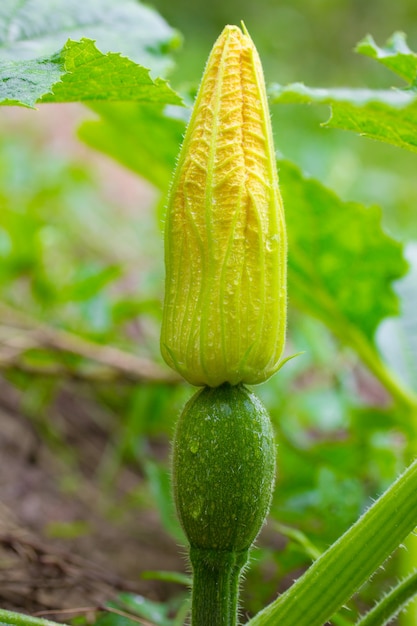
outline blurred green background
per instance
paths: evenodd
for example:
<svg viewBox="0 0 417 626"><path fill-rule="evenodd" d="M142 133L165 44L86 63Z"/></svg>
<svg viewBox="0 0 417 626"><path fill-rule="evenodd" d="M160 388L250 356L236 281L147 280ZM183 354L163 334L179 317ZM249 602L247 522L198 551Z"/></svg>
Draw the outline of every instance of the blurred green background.
<svg viewBox="0 0 417 626"><path fill-rule="evenodd" d="M61 347L79 337L161 364L158 345L163 287L163 242L159 217L164 200L157 190L103 155L98 155L75 139L79 122L94 115L82 106L41 105L39 113L16 108L0 112L0 300L21 310L25 317L10 319L10 311L1 311L3 411L11 411L5 399L13 391L12 407L35 432L58 463L51 472L63 499L80 498L100 513L119 543L126 541L133 552L143 544L143 527L136 531L132 520L143 518L154 528L154 562L148 557L145 567L164 570L163 554L176 551L182 536L172 511L169 480L170 442L175 418L191 390L183 384L126 380L118 369L106 368L89 343L72 352ZM269 522L254 553L254 566L246 575L244 607L251 614L275 597L310 561L312 553L323 550L345 530L406 464L412 431L404 416L389 406L389 397L349 349L345 349L321 323L292 307L290 302L288 353L305 352L258 390L273 419L279 445L279 479ZM266 2L159 0L152 5L183 35L183 47L174 54L175 63L170 76L173 85L188 96L194 94L210 48L225 24L244 20L262 58L267 82L303 82L311 86L389 87L402 84L389 71L352 51L356 43L370 32L381 46L396 29L407 32L410 46L417 49L417 4L411 0L397 2L331 0ZM277 150L330 187L343 199L381 205L385 229L407 244L417 238L415 155L344 132L319 127L329 114L328 107L275 106L272 115ZM79 529L79 510L61 513L58 503L51 519L29 516L19 497L13 498L3 483L5 502L14 508L22 520L46 538L64 523L68 536ZM358 602L358 607L370 602L374 587L387 588L396 575L394 559L382 581L377 576ZM171 587L151 588L149 593L160 602L175 595ZM41 341L43 325L55 329L49 344ZM396 345L386 344L387 358L395 360ZM285 523L305 534L290 538ZM131 576L134 568L130 562L121 575ZM95 534L81 527L91 543ZM128 530L119 521L130 520ZM81 539L80 552L88 545ZM49 456L43 471L49 472ZM110 556L117 561L118 548ZM184 570L182 560L174 564Z"/></svg>
<svg viewBox="0 0 417 626"><path fill-rule="evenodd" d="M352 50L358 41L371 32L376 40L383 42L396 30L406 31L412 44L417 36L417 6L410 0L404 0L396 3L383 0L363 2L359 0L316 0L272 1L260 0L256 2L231 0L227 1L215 0L211 2L178 0L174 3L164 0L156 0L153 4L167 20L183 34L184 46L178 57L178 66L174 74L177 80L199 80L204 62L212 43L226 24L239 24L243 19L256 44L262 58L266 80L284 83L300 81L313 85L338 86L349 84L356 86L379 86L385 80L385 85L392 85L383 70L378 71L374 68L367 72L370 63L352 55Z"/></svg>

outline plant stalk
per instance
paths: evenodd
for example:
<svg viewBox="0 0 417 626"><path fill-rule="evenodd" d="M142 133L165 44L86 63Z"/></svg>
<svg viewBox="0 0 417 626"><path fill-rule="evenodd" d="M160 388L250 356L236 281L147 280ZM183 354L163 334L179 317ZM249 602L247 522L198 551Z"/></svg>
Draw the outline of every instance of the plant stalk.
<svg viewBox="0 0 417 626"><path fill-rule="evenodd" d="M192 611L192 626L236 626L238 622L238 606L239 584L240 575L243 567L247 561L248 555L247 551L239 553L223 552L190 548L190 558L193 568Z"/></svg>
<svg viewBox="0 0 417 626"><path fill-rule="evenodd" d="M395 587L368 613L358 621L356 626L384 626L390 623L395 616L404 608L417 593L417 571L414 571L408 578L402 581Z"/></svg>
<svg viewBox="0 0 417 626"><path fill-rule="evenodd" d="M328 549L284 594L249 621L249 626L322 626L372 575L417 525L417 461L414 461L399 478L345 534Z"/></svg>

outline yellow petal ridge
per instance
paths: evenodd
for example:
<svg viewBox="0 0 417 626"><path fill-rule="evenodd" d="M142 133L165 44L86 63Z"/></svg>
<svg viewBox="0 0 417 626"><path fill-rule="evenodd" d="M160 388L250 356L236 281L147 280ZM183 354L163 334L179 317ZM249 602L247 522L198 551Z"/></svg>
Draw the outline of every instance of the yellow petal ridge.
<svg viewBox="0 0 417 626"><path fill-rule="evenodd" d="M179 158L168 202L165 241L166 285L161 341L161 351L167 363L193 384L215 387L225 382L254 384L264 381L276 370L284 347L286 319L286 237L282 202L279 190L271 126L261 64L252 40L236 26L226 26L210 54Z"/></svg>

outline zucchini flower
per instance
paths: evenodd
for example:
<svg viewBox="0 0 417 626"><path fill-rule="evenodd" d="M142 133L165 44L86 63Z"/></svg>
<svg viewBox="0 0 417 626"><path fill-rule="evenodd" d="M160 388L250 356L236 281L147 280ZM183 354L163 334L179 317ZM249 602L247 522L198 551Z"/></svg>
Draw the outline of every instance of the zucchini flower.
<svg viewBox="0 0 417 626"><path fill-rule="evenodd" d="M270 119L261 63L255 47L246 30L242 32L237 26L226 26L213 48L208 60L191 118L180 153L168 201L165 236L166 285L161 338L161 350L165 361L193 385L215 387L227 382L232 385L261 383L277 371L284 346L286 322L286 236L282 201L279 190Z"/></svg>

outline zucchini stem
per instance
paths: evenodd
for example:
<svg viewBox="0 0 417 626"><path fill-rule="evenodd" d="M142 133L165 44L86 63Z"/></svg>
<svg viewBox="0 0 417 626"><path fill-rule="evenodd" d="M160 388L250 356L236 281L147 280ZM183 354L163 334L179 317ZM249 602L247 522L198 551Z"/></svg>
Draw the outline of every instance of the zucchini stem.
<svg viewBox="0 0 417 626"><path fill-rule="evenodd" d="M248 551L238 552L224 552L191 548L190 557L193 568L192 613L191 626L236 626L238 622L238 604L240 575L248 557Z"/></svg>

